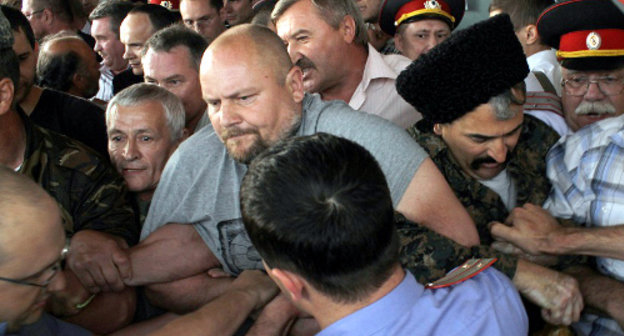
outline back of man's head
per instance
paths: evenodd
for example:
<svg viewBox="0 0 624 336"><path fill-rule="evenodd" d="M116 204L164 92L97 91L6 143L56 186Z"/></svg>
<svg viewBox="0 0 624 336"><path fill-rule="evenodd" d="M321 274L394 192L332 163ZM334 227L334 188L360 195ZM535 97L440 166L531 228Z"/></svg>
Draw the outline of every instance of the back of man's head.
<svg viewBox="0 0 624 336"><path fill-rule="evenodd" d="M398 243L393 222L393 207L383 172L371 154L361 146L348 140L322 133L310 136L288 139L270 148L254 159L241 185L241 208L245 225L253 243L268 267L286 270L300 275L316 289L336 302L351 303L365 298L385 282L398 262Z"/></svg>
<svg viewBox="0 0 624 336"><path fill-rule="evenodd" d="M111 31L115 33L118 39L119 37L119 30L121 23L128 13L133 9L135 5L131 1L115 0L106 0L99 3L95 9L91 12L89 16L89 20L93 21L94 20L106 18L110 18L110 27Z"/></svg>
<svg viewBox="0 0 624 336"><path fill-rule="evenodd" d="M554 0L492 0L490 7L490 12L499 12L508 14L514 26L514 30L517 31L529 25L536 25L538 19L540 15L545 9L554 4Z"/></svg>
<svg viewBox="0 0 624 336"><path fill-rule="evenodd" d="M150 49L154 52L168 52L175 47L182 46L186 47L190 53L192 63L198 71L202 56L208 45L207 41L200 35L194 31L180 24L177 24L161 30L157 32L148 39L145 44L142 53L143 57Z"/></svg>
<svg viewBox="0 0 624 336"><path fill-rule="evenodd" d="M360 11L354 0L279 0L276 4L270 17L274 23L293 5L300 1L310 1L318 11L318 15L329 25L335 29L338 29L345 16L351 16L355 22L355 36L353 42L361 45L366 46L368 42L367 30Z"/></svg>
<svg viewBox="0 0 624 336"><path fill-rule="evenodd" d="M176 22L176 18L175 14L163 6L152 4L144 4L136 7L131 10L128 14L137 14L142 13L147 15L154 30L157 31L162 29Z"/></svg>
<svg viewBox="0 0 624 336"><path fill-rule="evenodd" d="M38 85L64 92L68 92L72 88L75 74L86 75L89 70L85 60L81 56L80 52L94 57L90 48L78 35L67 31L63 31L56 34L47 36L42 42L37 63L36 72ZM91 86L96 91L78 95L89 98L97 93L97 86L93 85Z"/></svg>
<svg viewBox="0 0 624 336"><path fill-rule="evenodd" d="M82 7L81 3L77 0L31 0L31 7L34 8L44 9L48 9L54 14L55 18L59 20L68 25L72 25L74 21L77 16L81 15Z"/></svg>

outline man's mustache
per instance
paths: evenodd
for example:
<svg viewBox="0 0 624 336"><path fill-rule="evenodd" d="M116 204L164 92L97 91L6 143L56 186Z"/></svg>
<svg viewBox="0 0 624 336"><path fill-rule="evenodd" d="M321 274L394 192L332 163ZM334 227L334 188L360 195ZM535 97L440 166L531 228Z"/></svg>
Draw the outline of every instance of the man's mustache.
<svg viewBox="0 0 624 336"><path fill-rule="evenodd" d="M583 101L575 110L575 114L579 115L596 114L615 114L616 112L615 106L609 103L605 102L591 102Z"/></svg>
<svg viewBox="0 0 624 336"><path fill-rule="evenodd" d="M257 134L257 131L252 129L244 129L236 127L231 127L233 128L228 128L222 131L221 134L221 138L224 142L230 138L242 135L249 134Z"/></svg>
<svg viewBox="0 0 624 336"><path fill-rule="evenodd" d="M294 64L299 67L303 70L310 69L316 69L315 64L308 58L304 56L303 56Z"/></svg>
<svg viewBox="0 0 624 336"><path fill-rule="evenodd" d="M480 158L478 158L473 161L470 165L471 169L477 170L482 164L493 163L497 163L497 161L492 158L488 156Z"/></svg>

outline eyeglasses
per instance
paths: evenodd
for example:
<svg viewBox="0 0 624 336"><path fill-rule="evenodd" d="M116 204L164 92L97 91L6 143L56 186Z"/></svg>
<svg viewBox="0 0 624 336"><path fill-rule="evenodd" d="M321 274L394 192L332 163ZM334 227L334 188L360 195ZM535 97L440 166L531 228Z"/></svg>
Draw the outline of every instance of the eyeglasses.
<svg viewBox="0 0 624 336"><path fill-rule="evenodd" d="M46 9L44 8L39 10L34 11L29 14L24 14L24 15L28 20L32 20L30 19L35 15L44 11Z"/></svg>
<svg viewBox="0 0 624 336"><path fill-rule="evenodd" d="M67 241L65 246L61 252L61 256L53 264L42 270L32 275L22 279L15 279L0 277L0 280L20 285L34 286L35 287L45 288L49 285L60 270L62 270L63 263L67 254L69 251L69 241Z"/></svg>
<svg viewBox="0 0 624 336"><path fill-rule="evenodd" d="M624 78L610 75L598 77L598 78L591 79L587 76L580 75L578 76L574 76L569 79L562 80L561 85L564 87L566 94L573 96L582 96L587 93L590 84L595 83L603 94L610 96L618 95L624 91Z"/></svg>

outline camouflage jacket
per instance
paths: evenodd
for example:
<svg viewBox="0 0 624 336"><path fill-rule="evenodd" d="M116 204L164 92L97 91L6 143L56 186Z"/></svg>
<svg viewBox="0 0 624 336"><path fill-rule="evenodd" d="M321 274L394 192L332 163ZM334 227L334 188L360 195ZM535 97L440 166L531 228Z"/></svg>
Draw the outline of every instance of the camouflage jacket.
<svg viewBox="0 0 624 336"><path fill-rule="evenodd" d="M395 218L395 223L399 237L400 245L400 260L403 267L410 271L422 285L438 279L470 258L499 258L493 266L510 278L514 277L517 265L517 258L497 251L488 246L481 245L467 248L425 227L410 221L397 212Z"/></svg>
<svg viewBox="0 0 624 336"><path fill-rule="evenodd" d="M455 194L474 220L482 243L489 245L493 240L488 228L488 223L492 221L503 221L508 217L509 212L498 194L464 172L454 159L442 138L430 131L423 131L418 123L407 130L410 134L427 152L445 177ZM551 189L551 185L546 175L546 165L545 158L549 149L559 139L559 135L551 128L539 120L529 115L525 115L523 128L517 144L511 155L507 168L510 175L516 184L518 206L528 203L542 205L548 196Z"/></svg>
<svg viewBox="0 0 624 336"><path fill-rule="evenodd" d="M139 228L136 217L128 198L128 193L123 179L107 162L92 150L76 141L33 124L24 114L20 114L26 131L27 140L25 158L19 172L30 177L47 191L60 205L66 232L70 238L77 231L88 229L109 233L124 238L131 246L138 241Z"/></svg>

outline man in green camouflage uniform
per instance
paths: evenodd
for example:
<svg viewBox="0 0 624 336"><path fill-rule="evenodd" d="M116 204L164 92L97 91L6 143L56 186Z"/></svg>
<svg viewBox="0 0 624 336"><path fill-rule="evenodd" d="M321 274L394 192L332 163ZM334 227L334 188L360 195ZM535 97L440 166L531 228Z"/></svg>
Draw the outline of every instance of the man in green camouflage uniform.
<svg viewBox="0 0 624 336"><path fill-rule="evenodd" d="M17 57L12 49L13 35L4 16L0 21L0 163L30 177L43 187L59 204L64 219L67 237L71 238L66 273L66 290L54 294L49 303L54 313L63 317L71 316L71 320L97 333L108 333L131 319L134 308L134 290L123 285L123 271L129 269L126 248L138 240L138 229L134 212L126 201L126 190L123 181L103 158L80 143L32 124L26 116L17 112L15 108L14 95L19 76L19 67ZM88 309L81 310L92 302Z"/></svg>
<svg viewBox="0 0 624 336"><path fill-rule="evenodd" d="M422 114L424 119L409 129L410 135L427 151L475 222L482 244L489 246L493 240L487 225L494 220L504 221L515 206L530 202L541 204L547 198L550 187L545 172L545 156L549 149L558 139L558 134L540 121L523 113L525 94L524 79L529 71L521 46L514 36L513 28L508 16L503 15L477 24L455 34L447 41L413 63L397 78L397 91ZM437 237L429 235L415 240L409 224L398 225L405 244L402 256L404 262L429 268L433 265L458 266L443 259L455 259L468 253L493 254L487 247L474 247L469 251L443 242ZM511 255L498 255L502 265L498 266L507 275L516 276L505 269L516 264L518 268L526 266L526 261ZM579 318L579 313L562 317L545 317L554 324L568 324ZM571 262L566 259L556 261L565 267ZM543 303L537 302L529 296L530 300L543 307ZM428 252L426 246L437 246ZM423 239L431 240L427 243L417 242ZM554 272L543 268L540 272ZM568 276L558 273L562 278Z"/></svg>
<svg viewBox="0 0 624 336"><path fill-rule="evenodd" d="M436 165L442 172L460 201L466 208L476 224L482 244L491 244L493 240L487 225L494 220L503 222L510 213L501 198L496 192L484 185L477 179L465 172L458 164L448 146L441 137L437 135L431 129L419 128L428 122L423 122L411 127L408 132L428 153ZM546 168L545 157L550 147L558 140L559 136L555 131L539 120L529 115L524 115L524 120L517 144L513 150L509 152L506 161L506 168L511 178L515 183L517 195L516 204L521 205L526 203L543 204L549 194L551 186L546 176Z"/></svg>

